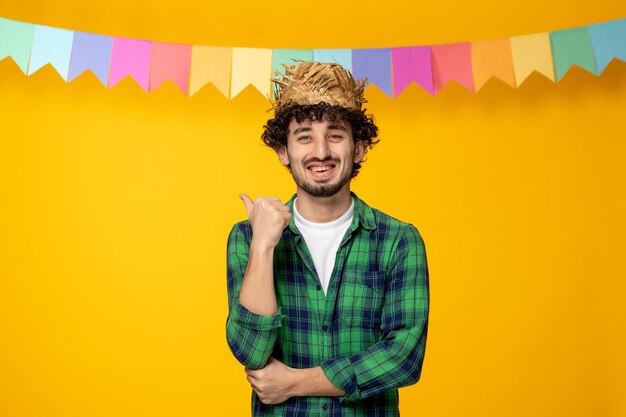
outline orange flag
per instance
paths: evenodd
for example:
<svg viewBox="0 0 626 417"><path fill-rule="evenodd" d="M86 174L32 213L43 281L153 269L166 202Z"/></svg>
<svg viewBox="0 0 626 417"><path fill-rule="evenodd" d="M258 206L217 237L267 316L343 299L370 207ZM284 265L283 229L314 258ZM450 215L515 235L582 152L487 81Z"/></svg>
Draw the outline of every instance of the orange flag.
<svg viewBox="0 0 626 417"><path fill-rule="evenodd" d="M496 77L515 89L515 74L513 64L510 39L504 39L472 42L471 52L472 56L472 65L474 81L474 86L476 91L480 90L491 77Z"/></svg>
<svg viewBox="0 0 626 417"><path fill-rule="evenodd" d="M190 87L190 95L194 94L209 83L213 84L225 97L229 97L230 93L231 66L232 56L232 48L227 47L201 46L193 45Z"/></svg>

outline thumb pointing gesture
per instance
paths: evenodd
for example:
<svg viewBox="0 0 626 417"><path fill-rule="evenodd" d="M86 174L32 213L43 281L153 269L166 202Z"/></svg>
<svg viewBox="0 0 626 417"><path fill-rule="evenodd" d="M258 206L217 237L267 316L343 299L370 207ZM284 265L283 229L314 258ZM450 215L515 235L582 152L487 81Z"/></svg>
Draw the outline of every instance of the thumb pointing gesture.
<svg viewBox="0 0 626 417"><path fill-rule="evenodd" d="M289 224L291 217L291 213L290 208L286 205L281 203L279 197L259 197L253 201L247 194L243 193L239 195L245 206L250 224L253 234L253 241L259 242L268 247L275 247L278 243L284 230Z"/></svg>
<svg viewBox="0 0 626 417"><path fill-rule="evenodd" d="M249 218L251 217L254 204L253 200L247 195L247 194L243 193L239 196L243 202L245 206L248 217Z"/></svg>

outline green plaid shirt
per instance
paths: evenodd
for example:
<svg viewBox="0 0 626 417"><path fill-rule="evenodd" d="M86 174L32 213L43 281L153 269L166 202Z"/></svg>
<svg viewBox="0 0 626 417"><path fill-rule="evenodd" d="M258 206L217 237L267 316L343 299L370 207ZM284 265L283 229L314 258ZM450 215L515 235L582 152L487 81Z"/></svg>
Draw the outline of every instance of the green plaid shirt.
<svg viewBox="0 0 626 417"><path fill-rule="evenodd" d="M239 303L238 296L247 264L252 231L248 221L237 223L229 235L227 253L227 277L229 301L229 314L226 327L228 345L235 356L245 367L262 368L271 356L294 368L308 368L320 366L332 383L347 393L342 397L293 397L279 405L263 405L253 391L252 408L254 416L398 416L398 388L416 383L420 376L425 350L429 305L428 271L424 243L416 227L395 219L369 206L352 194L355 201L353 221L340 244L326 296L322 290L308 249L292 218L274 252L275 288L279 310L274 316L263 316L252 313ZM287 204L291 209L295 195Z"/></svg>

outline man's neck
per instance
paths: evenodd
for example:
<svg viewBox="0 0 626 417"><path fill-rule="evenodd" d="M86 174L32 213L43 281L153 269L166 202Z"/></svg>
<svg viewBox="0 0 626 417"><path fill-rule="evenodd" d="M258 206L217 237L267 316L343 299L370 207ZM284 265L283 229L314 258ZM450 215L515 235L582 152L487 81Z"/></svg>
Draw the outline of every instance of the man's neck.
<svg viewBox="0 0 626 417"><path fill-rule="evenodd" d="M339 218L349 209L352 202L352 197L350 193L350 188L346 186L336 194L330 197L315 197L298 189L296 202L298 213L305 219L312 222L321 223L329 222Z"/></svg>

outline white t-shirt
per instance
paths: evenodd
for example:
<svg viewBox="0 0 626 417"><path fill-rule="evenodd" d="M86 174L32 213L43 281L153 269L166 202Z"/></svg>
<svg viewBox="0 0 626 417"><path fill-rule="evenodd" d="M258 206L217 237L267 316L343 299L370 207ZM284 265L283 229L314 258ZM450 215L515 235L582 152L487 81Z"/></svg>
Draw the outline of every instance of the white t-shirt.
<svg viewBox="0 0 626 417"><path fill-rule="evenodd" d="M354 198L349 208L344 214L334 221L323 223L317 223L306 220L297 212L296 198L293 205L294 219L294 223L304 238L313 260L316 271L325 295L334 266L337 251L342 239L353 220L354 206Z"/></svg>

